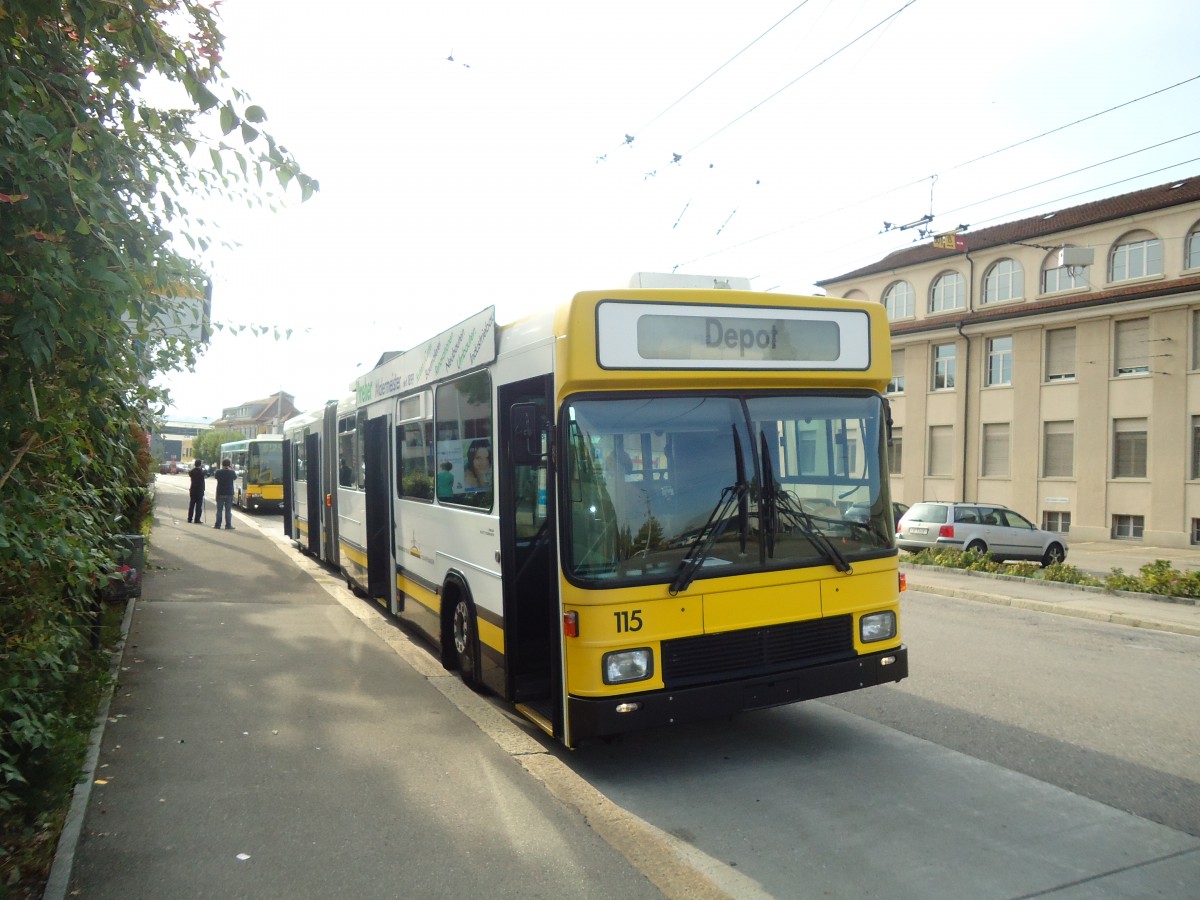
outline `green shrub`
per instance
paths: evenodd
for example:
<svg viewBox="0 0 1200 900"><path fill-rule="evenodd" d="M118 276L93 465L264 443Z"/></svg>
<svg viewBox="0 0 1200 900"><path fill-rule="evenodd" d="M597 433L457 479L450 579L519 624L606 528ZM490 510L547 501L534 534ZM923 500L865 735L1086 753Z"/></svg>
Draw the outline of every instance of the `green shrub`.
<svg viewBox="0 0 1200 900"><path fill-rule="evenodd" d="M949 549L934 550L926 549L908 556L905 561L917 564L1009 575L1084 586L1102 586L1109 590L1149 593L1173 597L1200 598L1200 571L1182 572L1176 569L1165 559L1145 564L1136 575L1127 574L1120 568L1114 568L1101 580L1063 562L1042 568L1038 564L1026 562L1006 564L994 562L989 554Z"/></svg>

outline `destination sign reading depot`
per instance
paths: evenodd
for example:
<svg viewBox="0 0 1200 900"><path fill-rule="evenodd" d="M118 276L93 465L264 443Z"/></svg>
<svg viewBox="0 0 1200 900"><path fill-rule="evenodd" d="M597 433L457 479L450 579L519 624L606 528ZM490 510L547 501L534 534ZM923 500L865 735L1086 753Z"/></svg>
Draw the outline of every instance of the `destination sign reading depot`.
<svg viewBox="0 0 1200 900"><path fill-rule="evenodd" d="M866 315L819 309L806 310L727 307L668 306L661 304L625 304L615 301L602 307L598 318L601 365L619 368L655 365L662 367L709 367L744 366L762 368L862 368L867 364L860 354L848 351L860 344L865 347L868 324ZM636 336L635 346L627 339L630 332Z"/></svg>

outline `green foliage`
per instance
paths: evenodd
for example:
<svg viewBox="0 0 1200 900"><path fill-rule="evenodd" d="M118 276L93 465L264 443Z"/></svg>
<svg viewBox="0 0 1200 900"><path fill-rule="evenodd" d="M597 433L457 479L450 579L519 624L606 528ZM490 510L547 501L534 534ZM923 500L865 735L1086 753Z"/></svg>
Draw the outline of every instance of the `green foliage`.
<svg viewBox="0 0 1200 900"><path fill-rule="evenodd" d="M1128 575L1120 568L1113 568L1104 581L1105 587L1111 590L1127 590L1173 597L1200 598L1200 571L1182 572L1173 568L1169 561L1160 559L1142 566L1137 576Z"/></svg>
<svg viewBox="0 0 1200 900"><path fill-rule="evenodd" d="M1063 562L1040 568L1035 563L1016 563L1007 565L993 562L988 555L950 549L936 550L926 549L908 556L907 561L912 563L1012 575L1055 582L1097 587L1102 586L1109 590L1138 592L1185 598L1200 598L1200 571L1182 572L1176 569L1166 560L1159 560L1143 565L1137 575L1126 574L1121 568L1113 568L1108 576L1099 579Z"/></svg>
<svg viewBox="0 0 1200 900"><path fill-rule="evenodd" d="M207 430L196 436L193 442L193 456L209 464L219 464L221 444L243 439L244 435L238 432L230 430Z"/></svg>
<svg viewBox="0 0 1200 900"><path fill-rule="evenodd" d="M222 39L210 5L189 0L60 0L8 0L0 6L0 338L0 843L0 885L15 879L12 860L25 858L18 845L47 822L45 810L68 796L80 759L79 736L90 723L89 699L98 669L89 639L98 596L116 562L113 536L147 528L151 474L146 436L153 409L167 399L149 385L158 372L191 367L200 348L183 328L185 301L204 296L206 278L196 257L211 246L213 226L188 210L197 195L261 203L268 175L307 198L318 186L262 127L266 114L235 89L223 92ZM157 108L147 97L173 85L182 108Z"/></svg>

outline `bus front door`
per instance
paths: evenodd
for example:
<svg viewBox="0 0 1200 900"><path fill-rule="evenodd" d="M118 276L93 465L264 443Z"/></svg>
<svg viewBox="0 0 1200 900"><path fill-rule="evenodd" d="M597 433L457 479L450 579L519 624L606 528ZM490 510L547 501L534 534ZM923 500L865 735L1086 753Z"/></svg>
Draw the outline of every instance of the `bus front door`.
<svg viewBox="0 0 1200 900"><path fill-rule="evenodd" d="M504 608L506 681L507 696L527 716L560 740L564 734L564 704L561 630L557 582L553 479L545 455L534 461L516 461L510 436L512 432L512 409L515 404L535 404L541 421L547 420L553 401L552 376L546 375L498 387L500 465L505 469L499 484L502 588Z"/></svg>

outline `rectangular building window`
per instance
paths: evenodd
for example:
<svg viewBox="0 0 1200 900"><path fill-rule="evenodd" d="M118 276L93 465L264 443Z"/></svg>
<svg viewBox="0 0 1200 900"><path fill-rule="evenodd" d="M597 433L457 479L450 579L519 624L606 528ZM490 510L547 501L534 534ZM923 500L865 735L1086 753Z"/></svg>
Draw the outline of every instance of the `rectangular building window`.
<svg viewBox="0 0 1200 900"><path fill-rule="evenodd" d="M1191 367L1193 370L1200 369L1200 310L1192 310L1191 315Z"/></svg>
<svg viewBox="0 0 1200 900"><path fill-rule="evenodd" d="M956 348L954 343L935 345L933 349L933 357L932 390L949 390L955 388L956 364Z"/></svg>
<svg viewBox="0 0 1200 900"><path fill-rule="evenodd" d="M1046 332L1046 381L1075 379L1076 333L1075 327L1050 330Z"/></svg>
<svg viewBox="0 0 1200 900"><path fill-rule="evenodd" d="M1144 418L1113 419L1113 478L1145 478L1147 474L1147 430L1148 420Z"/></svg>
<svg viewBox="0 0 1200 900"><path fill-rule="evenodd" d="M904 392L904 384L905 380L904 371L904 350L892 350L892 377L884 392L891 394Z"/></svg>
<svg viewBox="0 0 1200 900"><path fill-rule="evenodd" d="M892 440L889 450L889 473L895 475L902 475L903 434L903 429L898 427L893 427L892 432Z"/></svg>
<svg viewBox="0 0 1200 900"><path fill-rule="evenodd" d="M987 382L988 386L1005 385L1010 385L1012 381L1013 340L1011 336L988 339L987 344Z"/></svg>
<svg viewBox="0 0 1200 900"><path fill-rule="evenodd" d="M982 469L981 473L983 477L1005 477L1009 476L1010 438L1010 423L989 423L983 425L983 450Z"/></svg>
<svg viewBox="0 0 1200 900"><path fill-rule="evenodd" d="M1148 317L1115 322L1114 331L1114 350L1115 364L1114 375L1124 375L1144 373L1149 372L1148 332Z"/></svg>
<svg viewBox="0 0 1200 900"><path fill-rule="evenodd" d="M1115 539L1134 540L1142 540L1144 528L1144 515L1119 515L1115 514L1112 519L1111 537Z"/></svg>
<svg viewBox="0 0 1200 900"><path fill-rule="evenodd" d="M1193 416L1191 420L1191 456L1190 479L1200 479L1200 416Z"/></svg>
<svg viewBox="0 0 1200 900"><path fill-rule="evenodd" d="M1043 530L1050 531L1061 534L1068 534L1070 530L1071 518L1071 513L1066 511L1043 511L1042 526Z"/></svg>
<svg viewBox="0 0 1200 900"><path fill-rule="evenodd" d="M1200 545L1200 518L1193 518L1191 521L1191 543L1194 545Z"/></svg>
<svg viewBox="0 0 1200 900"><path fill-rule="evenodd" d="M947 476L953 474L953 427L948 425L930 427L928 433L928 449L927 472L928 476Z"/></svg>
<svg viewBox="0 0 1200 900"><path fill-rule="evenodd" d="M1073 476L1074 421L1048 421L1043 424L1043 455L1042 476L1048 478Z"/></svg>

